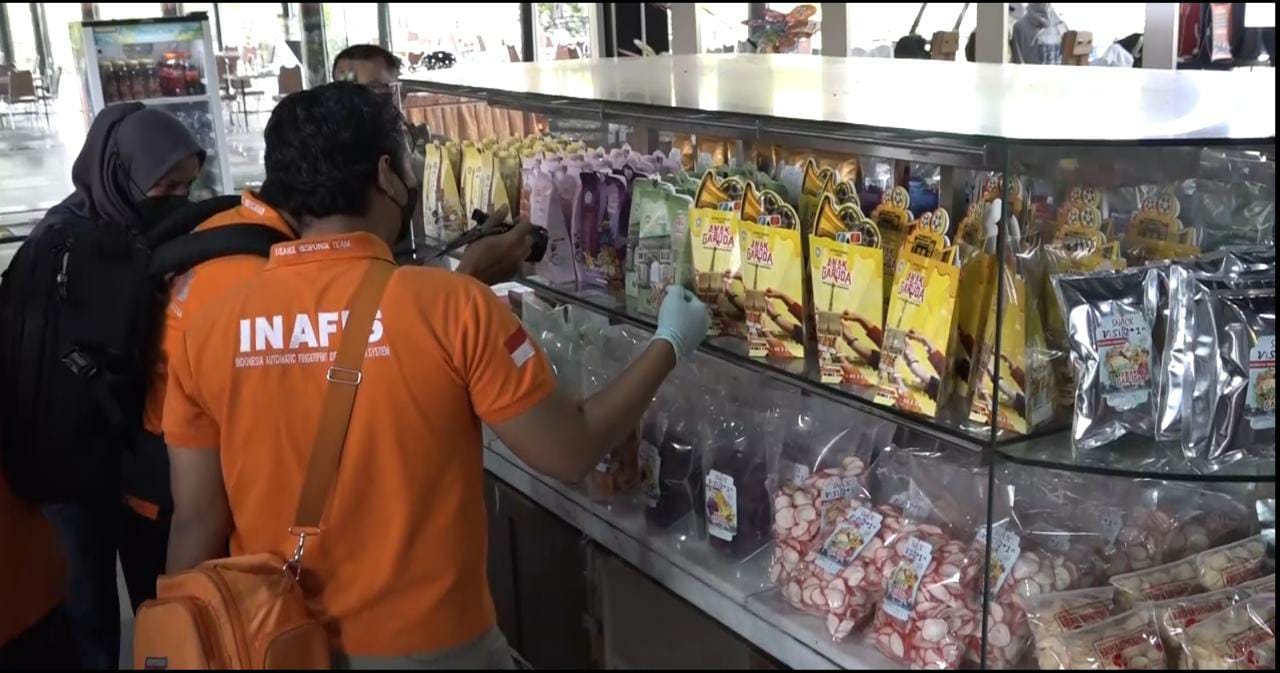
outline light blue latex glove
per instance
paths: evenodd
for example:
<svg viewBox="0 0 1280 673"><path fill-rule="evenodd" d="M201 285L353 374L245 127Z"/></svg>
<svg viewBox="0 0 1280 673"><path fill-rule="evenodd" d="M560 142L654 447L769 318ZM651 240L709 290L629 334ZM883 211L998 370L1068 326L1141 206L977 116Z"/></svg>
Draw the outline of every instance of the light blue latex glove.
<svg viewBox="0 0 1280 673"><path fill-rule="evenodd" d="M657 330L651 340L661 339L670 342L679 360L693 353L706 336L710 322L710 314L706 306L693 293L678 285L669 285L666 289L664 298L659 310Z"/></svg>

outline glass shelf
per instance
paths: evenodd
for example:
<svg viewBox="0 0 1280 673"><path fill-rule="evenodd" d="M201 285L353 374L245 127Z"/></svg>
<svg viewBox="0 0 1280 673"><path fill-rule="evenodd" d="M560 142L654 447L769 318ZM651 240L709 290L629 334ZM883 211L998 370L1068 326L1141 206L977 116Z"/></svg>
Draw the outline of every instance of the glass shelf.
<svg viewBox="0 0 1280 673"><path fill-rule="evenodd" d="M1274 482L1276 473L1275 458L1244 460L1223 465L1198 464L1185 459L1175 442L1159 442L1150 438L1127 437L1092 452L1076 452L1072 449L1069 430L1032 438L1022 438L1000 443L995 450L1002 458L1019 464L1061 470L1135 478L1167 478L1182 481L1231 482Z"/></svg>

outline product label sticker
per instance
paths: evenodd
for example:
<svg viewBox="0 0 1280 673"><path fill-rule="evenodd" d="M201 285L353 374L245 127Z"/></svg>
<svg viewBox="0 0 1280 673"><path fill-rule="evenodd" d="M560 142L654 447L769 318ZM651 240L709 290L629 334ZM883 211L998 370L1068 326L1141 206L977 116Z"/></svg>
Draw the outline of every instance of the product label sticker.
<svg viewBox="0 0 1280 673"><path fill-rule="evenodd" d="M1053 614L1053 618L1064 632L1073 631L1104 620L1110 616L1111 606L1111 601L1099 601L1059 610Z"/></svg>
<svg viewBox="0 0 1280 673"><path fill-rule="evenodd" d="M811 472L807 465L797 463L792 465L791 476L791 483L798 486L806 480L810 476Z"/></svg>
<svg viewBox="0 0 1280 673"><path fill-rule="evenodd" d="M610 468L610 457L608 453L595 466L595 471L599 473L607 473Z"/></svg>
<svg viewBox="0 0 1280 673"><path fill-rule="evenodd" d="M1275 334L1258 336L1257 344L1250 350L1248 387L1245 402L1245 415L1251 427L1256 430L1275 428L1275 405L1276 399L1275 376Z"/></svg>
<svg viewBox="0 0 1280 673"><path fill-rule="evenodd" d="M1120 411L1133 408L1148 401L1151 387L1151 328L1145 317L1135 311L1125 311L1119 314L1111 314L1100 317L1094 335L1100 361L1099 374L1103 395L1107 404Z"/></svg>
<svg viewBox="0 0 1280 673"><path fill-rule="evenodd" d="M890 617L904 622L910 619L919 585L927 570L932 558L932 545L913 537L906 542L903 558L892 572L888 580L882 607Z"/></svg>
<svg viewBox="0 0 1280 673"><path fill-rule="evenodd" d="M1263 576L1266 572L1265 562L1264 558L1245 558L1230 564L1223 568L1221 572L1223 580L1226 586L1233 587Z"/></svg>
<svg viewBox="0 0 1280 673"><path fill-rule="evenodd" d="M1256 624L1245 630L1232 636L1226 641L1227 649L1232 659L1238 661L1242 668L1251 669L1262 669L1271 668L1267 664L1274 661L1274 651L1269 653L1258 646L1269 644L1271 650L1274 650L1274 618L1267 623L1266 628Z"/></svg>
<svg viewBox="0 0 1280 673"><path fill-rule="evenodd" d="M1198 578L1188 580L1177 580L1156 584L1152 584L1141 589L1141 595L1144 601L1160 601L1194 595L1202 591Z"/></svg>
<svg viewBox="0 0 1280 673"><path fill-rule="evenodd" d="M1002 526L994 529L989 570L989 584L992 596L998 592L1009 575L1020 554L1020 538L1017 534L1005 527Z"/></svg>
<svg viewBox="0 0 1280 673"><path fill-rule="evenodd" d="M822 487L820 498L820 502L825 503L852 498L859 492L860 483L856 477L843 477L841 478L832 480Z"/></svg>
<svg viewBox="0 0 1280 673"><path fill-rule="evenodd" d="M1200 622L1206 617L1231 607L1235 601L1230 597L1221 597L1208 599L1191 600L1184 604L1174 606L1168 609L1164 617L1166 627L1185 628Z"/></svg>
<svg viewBox="0 0 1280 673"><path fill-rule="evenodd" d="M736 536L738 524L736 490L732 477L715 470L710 470L705 479L708 534L724 541L731 541Z"/></svg>
<svg viewBox="0 0 1280 673"><path fill-rule="evenodd" d="M1123 510L1116 508L1108 507L1101 510L1100 517L1100 522L1103 533L1107 541L1107 546L1113 545L1124 526L1124 514Z"/></svg>
<svg viewBox="0 0 1280 673"><path fill-rule="evenodd" d="M890 499L890 503L902 510L903 516L909 520L922 521L926 519L933 510L932 502L928 497L916 484L914 480L910 480L907 491L894 494Z"/></svg>
<svg viewBox="0 0 1280 673"><path fill-rule="evenodd" d="M1154 638L1145 625L1136 630L1097 641L1094 645L1094 649L1104 668L1111 669L1121 669L1134 668L1128 665L1129 656L1132 650L1138 649L1144 653L1149 646L1157 650L1163 650L1159 638ZM1164 668L1165 663L1162 657L1159 662L1160 668Z"/></svg>
<svg viewBox="0 0 1280 673"><path fill-rule="evenodd" d="M878 513L865 508L858 508L839 523L823 544L817 555L816 563L826 572L834 575L847 568L879 531L883 517Z"/></svg>
<svg viewBox="0 0 1280 673"><path fill-rule="evenodd" d="M639 450L639 463L641 482L641 489L645 499L646 506L651 508L657 506L661 496L661 482L660 477L661 459L658 447L648 442L641 442Z"/></svg>

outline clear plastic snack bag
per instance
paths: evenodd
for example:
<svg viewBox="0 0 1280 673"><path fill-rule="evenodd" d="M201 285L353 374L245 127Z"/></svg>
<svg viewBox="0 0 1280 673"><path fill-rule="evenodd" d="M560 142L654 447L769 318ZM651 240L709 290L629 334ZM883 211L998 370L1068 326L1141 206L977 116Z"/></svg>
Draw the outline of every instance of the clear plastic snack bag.
<svg viewBox="0 0 1280 673"><path fill-rule="evenodd" d="M1095 273L1058 275L1052 279L1070 340L1072 366L1076 386L1072 437L1076 451L1092 451L1130 434L1149 437L1153 434L1153 384L1155 372L1159 365L1159 352L1153 339L1157 308L1159 275L1151 269L1139 268Z"/></svg>
<svg viewBox="0 0 1280 673"><path fill-rule="evenodd" d="M1066 648L1060 637L1064 634L1107 620L1112 614L1114 587L1105 586L1020 598L1034 641L1036 660L1040 668L1048 670L1062 668L1067 656Z"/></svg>
<svg viewBox="0 0 1280 673"><path fill-rule="evenodd" d="M700 539L705 535L703 510L701 496L703 479L702 440L706 395L692 367L685 367L678 370L663 388L672 390L666 398L670 400L657 449L656 483L645 487L646 501L645 518L650 533L671 533L683 540Z"/></svg>
<svg viewBox="0 0 1280 673"><path fill-rule="evenodd" d="M1187 670L1206 669L1242 669L1275 670L1275 594L1257 595L1218 613L1185 630L1182 641L1184 662Z"/></svg>
<svg viewBox="0 0 1280 673"><path fill-rule="evenodd" d="M599 332L599 347L590 350L584 362L584 394L588 396L600 391L621 373L647 341L646 335L632 328L621 326L607 326ZM620 438L587 477L587 489L589 497L598 502L610 502L616 495L627 492L640 483L641 473L639 456L640 444L640 428L637 427Z"/></svg>
<svg viewBox="0 0 1280 673"><path fill-rule="evenodd" d="M1148 605L1154 612L1157 626L1172 669L1186 669L1182 647L1186 630L1209 617L1233 606L1247 598L1246 593L1233 589L1226 589L1209 593L1157 602Z"/></svg>
<svg viewBox="0 0 1280 673"><path fill-rule="evenodd" d="M1055 670L1164 670L1166 666L1165 652L1155 622L1153 611L1149 608L1139 608L1077 630L1059 635L1066 656L1053 662L1051 666L1041 666Z"/></svg>
<svg viewBox="0 0 1280 673"><path fill-rule="evenodd" d="M1214 591L1241 585L1274 572L1274 566L1267 560L1265 546L1261 534L1249 538L1198 553L1194 558L1198 570L1200 582L1205 591Z"/></svg>
<svg viewBox="0 0 1280 673"><path fill-rule="evenodd" d="M712 548L733 559L742 560L755 553L769 541L772 528L771 498L769 494L770 456L777 446L776 415L765 411L752 400L722 400L714 400L710 410L710 421L704 437L704 505L707 524L708 542Z"/></svg>
<svg viewBox="0 0 1280 673"><path fill-rule="evenodd" d="M1109 581L1116 589L1116 604L1118 609L1127 610L1141 603L1167 600L1196 595L1204 592L1200 584L1196 565L1193 559L1185 559L1171 563L1113 577Z"/></svg>

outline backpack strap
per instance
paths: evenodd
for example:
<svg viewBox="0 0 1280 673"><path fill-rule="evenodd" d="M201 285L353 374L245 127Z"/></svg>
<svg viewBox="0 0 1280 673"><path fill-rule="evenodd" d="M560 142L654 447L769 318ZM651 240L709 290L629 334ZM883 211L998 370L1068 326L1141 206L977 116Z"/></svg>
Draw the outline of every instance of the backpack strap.
<svg viewBox="0 0 1280 673"><path fill-rule="evenodd" d="M152 277L163 278L183 273L204 261L234 255L252 255L268 257L274 244L290 240L291 236L268 226L249 223L237 223L178 236L155 249L150 258L149 272Z"/></svg>
<svg viewBox="0 0 1280 673"><path fill-rule="evenodd" d="M202 201L192 203L183 207L149 230L145 236L147 247L152 250L180 236L194 231L197 226L213 216L239 206L242 202L242 196L233 194L213 197Z"/></svg>
<svg viewBox="0 0 1280 673"><path fill-rule="evenodd" d="M358 388L362 380L362 368L374 319L385 289L396 268L392 263L374 260L365 272L348 305L348 318L340 334L336 357L326 374L327 383L320 418L302 487L294 525L289 528L289 534L299 536L294 555L284 566L295 578L299 577L306 538L320 533L320 522L335 480Z"/></svg>

